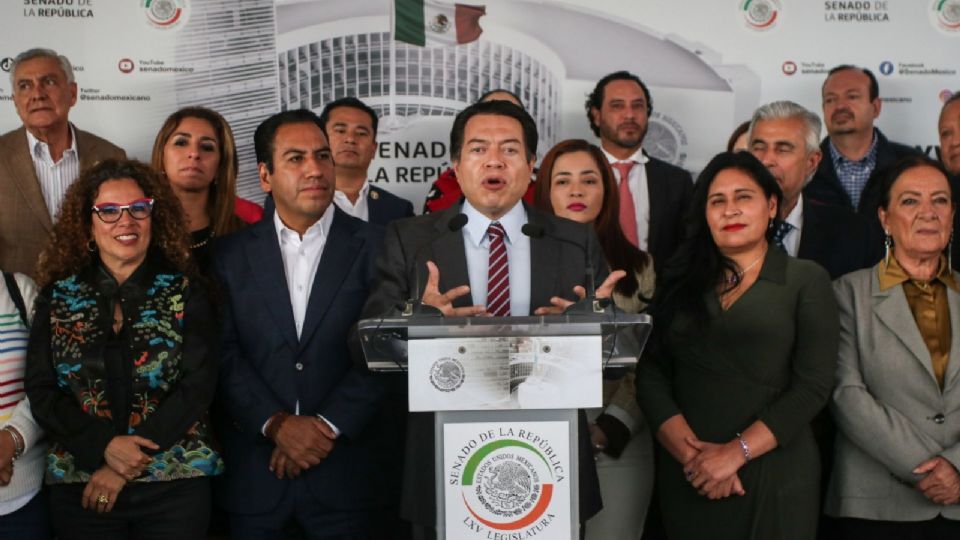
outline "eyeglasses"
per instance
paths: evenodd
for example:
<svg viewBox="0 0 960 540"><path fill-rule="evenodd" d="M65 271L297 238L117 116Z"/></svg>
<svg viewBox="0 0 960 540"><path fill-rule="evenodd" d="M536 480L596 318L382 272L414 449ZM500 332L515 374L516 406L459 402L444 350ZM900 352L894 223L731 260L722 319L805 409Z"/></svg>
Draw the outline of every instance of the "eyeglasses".
<svg viewBox="0 0 960 540"><path fill-rule="evenodd" d="M144 198L133 201L126 205L121 205L114 203L103 203L92 206L92 211L96 213L101 221L105 223L114 223L120 220L125 209L131 217L138 220L142 220L150 217L154 203L154 198Z"/></svg>

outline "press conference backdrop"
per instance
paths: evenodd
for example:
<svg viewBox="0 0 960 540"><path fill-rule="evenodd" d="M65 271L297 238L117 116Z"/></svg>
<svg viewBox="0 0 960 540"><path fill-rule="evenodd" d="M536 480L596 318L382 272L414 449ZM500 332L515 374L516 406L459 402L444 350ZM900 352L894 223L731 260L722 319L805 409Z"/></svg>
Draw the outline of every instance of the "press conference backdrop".
<svg viewBox="0 0 960 540"><path fill-rule="evenodd" d="M487 0L479 40L462 46L420 47L391 41L391 0L19 0L0 3L0 68L8 72L13 55L32 46L51 47L73 60L80 89L72 121L119 144L135 157L148 159L154 136L165 116L180 106L205 105L224 113L236 132L241 163L240 194L260 201L251 134L263 118L282 109L305 107L319 112L329 100L357 95L381 114L378 152L370 171L370 181L413 201L418 209L430 184L449 164L448 135L454 114L490 88L505 88L519 94L540 128L540 156L554 143L568 137L592 138L582 104L596 80L612 71L624 69L637 73L651 88L654 108L644 146L651 154L696 172L723 146L731 130L761 103L787 98L820 112L819 90L827 70L839 63L855 63L869 68L879 77L883 106L878 126L891 137L936 155L936 119L943 100L960 87L956 51L960 44L960 0L720 0ZM18 127L8 76L0 81L0 130Z"/></svg>

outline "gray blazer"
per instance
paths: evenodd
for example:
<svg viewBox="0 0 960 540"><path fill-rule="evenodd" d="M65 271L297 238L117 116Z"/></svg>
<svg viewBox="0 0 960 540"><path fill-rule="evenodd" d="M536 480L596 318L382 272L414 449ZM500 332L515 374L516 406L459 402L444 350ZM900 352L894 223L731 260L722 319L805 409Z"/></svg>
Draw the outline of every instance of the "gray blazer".
<svg viewBox="0 0 960 540"><path fill-rule="evenodd" d="M880 291L877 267L846 274L834 282L840 316L841 328L836 387L831 405L838 429L835 462L826 500L825 513L834 516L896 521L930 520L940 514L949 519L960 519L960 505L940 506L927 499L912 486L922 477L911 472L922 462L939 454L960 469L960 295L948 288L951 335L951 350L942 393L933 374L930 356L908 305L902 286Z"/></svg>

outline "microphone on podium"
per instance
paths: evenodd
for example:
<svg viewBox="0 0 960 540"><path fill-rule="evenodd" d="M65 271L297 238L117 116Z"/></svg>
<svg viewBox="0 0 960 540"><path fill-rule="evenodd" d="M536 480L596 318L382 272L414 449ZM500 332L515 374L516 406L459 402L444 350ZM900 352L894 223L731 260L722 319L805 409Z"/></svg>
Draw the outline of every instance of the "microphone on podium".
<svg viewBox="0 0 960 540"><path fill-rule="evenodd" d="M543 225L529 222L521 227L521 232L532 239L537 240L547 237L563 243L575 246L583 252L584 256L585 280L586 296L581 300L568 307L563 313L567 314L578 313L582 314L605 313L612 303L609 298L596 298L595 271L590 256L591 234L586 236L586 245L548 232Z"/></svg>

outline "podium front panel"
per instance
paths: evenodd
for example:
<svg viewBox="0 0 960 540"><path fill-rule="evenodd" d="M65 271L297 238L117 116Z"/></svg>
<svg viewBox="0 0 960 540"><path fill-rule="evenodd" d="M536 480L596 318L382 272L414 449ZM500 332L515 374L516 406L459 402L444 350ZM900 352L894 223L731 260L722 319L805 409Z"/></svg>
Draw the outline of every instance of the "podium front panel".
<svg viewBox="0 0 960 540"><path fill-rule="evenodd" d="M437 421L437 464L438 538L461 540L532 538L551 540L575 540L579 538L577 412L568 410L529 411L505 412L489 411L437 413Z"/></svg>
<svg viewBox="0 0 960 540"><path fill-rule="evenodd" d="M601 366L601 335L564 336L505 336L478 338L453 338L411 339L408 343L409 411L502 410L529 409L570 409L600 407L602 403Z"/></svg>

